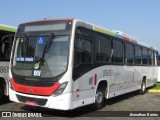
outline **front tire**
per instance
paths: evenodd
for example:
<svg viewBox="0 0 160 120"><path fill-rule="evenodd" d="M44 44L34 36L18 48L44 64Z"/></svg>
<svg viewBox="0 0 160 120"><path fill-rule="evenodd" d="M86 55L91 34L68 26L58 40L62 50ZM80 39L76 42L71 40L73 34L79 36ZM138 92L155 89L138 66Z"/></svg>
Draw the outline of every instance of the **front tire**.
<svg viewBox="0 0 160 120"><path fill-rule="evenodd" d="M95 96L95 99L94 108L97 110L101 109L104 105L105 99L105 90L104 86L99 86L97 89Z"/></svg>
<svg viewBox="0 0 160 120"><path fill-rule="evenodd" d="M4 96L4 90L2 86L0 86L0 101L1 103Z"/></svg>

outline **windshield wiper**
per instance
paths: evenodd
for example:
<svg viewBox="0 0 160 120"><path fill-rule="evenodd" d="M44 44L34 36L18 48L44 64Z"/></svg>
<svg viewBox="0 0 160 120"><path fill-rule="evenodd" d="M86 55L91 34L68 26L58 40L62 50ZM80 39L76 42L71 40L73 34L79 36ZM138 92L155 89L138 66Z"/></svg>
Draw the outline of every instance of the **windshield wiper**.
<svg viewBox="0 0 160 120"><path fill-rule="evenodd" d="M49 50L53 42L54 37L55 39L55 35L56 34L52 33L51 34L47 41L46 40L46 44L44 48L43 53L48 53Z"/></svg>
<svg viewBox="0 0 160 120"><path fill-rule="evenodd" d="M43 66L44 64L44 57L46 53L48 53L49 50L53 42L54 37L55 39L55 34L53 33L51 33L47 41L46 40L46 44L43 50L42 60L41 64L42 63Z"/></svg>

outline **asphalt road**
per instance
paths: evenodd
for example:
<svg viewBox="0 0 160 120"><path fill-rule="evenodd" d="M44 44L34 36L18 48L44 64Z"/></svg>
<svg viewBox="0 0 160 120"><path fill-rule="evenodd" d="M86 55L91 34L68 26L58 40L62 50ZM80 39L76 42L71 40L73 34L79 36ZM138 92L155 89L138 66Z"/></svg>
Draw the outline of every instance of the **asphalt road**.
<svg viewBox="0 0 160 120"><path fill-rule="evenodd" d="M160 112L156 112L160 110L160 93L147 93L143 95L139 95L139 93L137 92L133 92L128 94L127 94L106 100L106 103L103 108L97 111L93 109L91 105L84 107L79 108L72 111L63 111L46 109L37 107L37 108L28 107L23 104L18 103L10 102L7 96L4 100L0 105L0 111L8 111L8 112L12 111L20 113L26 114L26 112L33 113L40 113L39 116L42 116L42 118L34 118L34 120L38 119L39 120L54 119L52 118L59 119L66 119L64 120L71 119L76 119L76 120L84 118L88 120L89 119L104 119L115 120L113 119L122 120L133 120L135 119L135 115L140 117L136 117L136 120L159 120L160 118ZM14 116L14 118L3 118L1 117L0 119L14 119L18 120L21 119L25 119L23 118ZM146 117L148 115L151 117ZM128 117L131 116L133 117ZM31 116L30 119L32 118Z"/></svg>

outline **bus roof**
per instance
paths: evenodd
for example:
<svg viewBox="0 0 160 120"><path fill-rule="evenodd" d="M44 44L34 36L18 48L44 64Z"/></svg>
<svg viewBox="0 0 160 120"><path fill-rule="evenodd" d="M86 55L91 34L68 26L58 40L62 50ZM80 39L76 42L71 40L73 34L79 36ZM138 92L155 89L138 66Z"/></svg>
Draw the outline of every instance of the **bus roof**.
<svg viewBox="0 0 160 120"><path fill-rule="evenodd" d="M21 23L22 24L32 23L37 22L41 22L50 21L63 20L69 20L73 21L75 19L73 18L55 18L47 19L49 18L45 18L41 20L35 20L27 22Z"/></svg>
<svg viewBox="0 0 160 120"><path fill-rule="evenodd" d="M115 37L122 39L126 41L138 44L143 46L149 48L156 50L158 50L156 48L142 42L137 38L129 35L120 31L116 31L114 30L112 31L102 27L92 24L89 23L81 20L76 19L78 20L76 21L80 21L86 23L84 24L88 24L92 26L94 31L95 31L109 35Z"/></svg>
<svg viewBox="0 0 160 120"><path fill-rule="evenodd" d="M12 32L16 32L17 28L12 26L1 24L0 25L0 30L5 31Z"/></svg>
<svg viewBox="0 0 160 120"><path fill-rule="evenodd" d="M156 50L157 50L156 48L146 44L140 41L139 40L138 38L131 36L125 33L123 33L120 31L116 31L114 30L112 31L102 27L89 23L85 21L73 18L58 18L54 19L48 19L38 20L22 23L23 24L24 24L36 22L52 21L57 20L69 20L73 21L82 22L85 24L87 24L91 26L92 26L92 30L102 33L115 37L122 39L126 41L138 44L143 46L146 47Z"/></svg>

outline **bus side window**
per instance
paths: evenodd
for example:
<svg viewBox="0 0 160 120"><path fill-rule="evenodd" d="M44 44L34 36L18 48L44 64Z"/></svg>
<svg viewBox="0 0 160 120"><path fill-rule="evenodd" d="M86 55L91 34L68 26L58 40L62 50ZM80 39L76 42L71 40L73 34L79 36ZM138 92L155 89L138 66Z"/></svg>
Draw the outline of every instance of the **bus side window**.
<svg viewBox="0 0 160 120"><path fill-rule="evenodd" d="M96 38L97 43L96 48L97 46L96 51L96 61L100 63L110 63L111 57L111 41L109 37L106 37L100 34L98 34L97 33Z"/></svg>
<svg viewBox="0 0 160 120"><path fill-rule="evenodd" d="M92 57L92 45L91 41L85 40L83 40L83 49L84 49L82 53L82 63L91 63Z"/></svg>
<svg viewBox="0 0 160 120"><path fill-rule="evenodd" d="M157 59L156 58L157 56L156 51L153 51L153 65L156 65L156 61ZM157 62L158 62L159 61L157 61Z"/></svg>
<svg viewBox="0 0 160 120"><path fill-rule="evenodd" d="M143 48L143 52L142 57L143 55L142 59L142 63L143 65L147 65L149 62L149 52L147 48Z"/></svg>
<svg viewBox="0 0 160 120"><path fill-rule="evenodd" d="M132 44L126 43L125 44L125 63L128 64L133 64L134 62L134 46Z"/></svg>
<svg viewBox="0 0 160 120"><path fill-rule="evenodd" d="M160 53L159 53L155 51L155 65L156 65L160 66Z"/></svg>
<svg viewBox="0 0 160 120"><path fill-rule="evenodd" d="M149 51L149 65L154 65L154 61L153 63L154 59L153 60L154 57L154 52L150 50Z"/></svg>
<svg viewBox="0 0 160 120"><path fill-rule="evenodd" d="M122 42L117 40L113 40L113 49L112 62L115 63L123 63L123 56L124 58L123 51L123 43Z"/></svg>
<svg viewBox="0 0 160 120"><path fill-rule="evenodd" d="M134 56L135 60L134 61L136 65L138 65L142 64L142 48L138 46L135 46L135 58Z"/></svg>
<svg viewBox="0 0 160 120"><path fill-rule="evenodd" d="M82 41L79 37L79 33L77 34L76 35L74 43L74 67L75 67L81 64L82 62L82 55L81 57L82 53L81 55L82 51Z"/></svg>
<svg viewBox="0 0 160 120"><path fill-rule="evenodd" d="M7 42L5 41L2 45L2 53L5 59L9 59L9 42Z"/></svg>
<svg viewBox="0 0 160 120"><path fill-rule="evenodd" d="M93 49L93 44L90 37L91 35L90 36L90 31L87 30L82 28L79 28L77 33L76 31L76 34L74 44L74 63L73 74L73 78L74 80L78 78L79 77L92 69L92 65L93 51L92 53Z"/></svg>
<svg viewBox="0 0 160 120"><path fill-rule="evenodd" d="M76 66L80 64L91 64L92 56L92 42L87 40L81 39L77 45L77 46L74 47L75 51L74 49L74 56L75 54L74 59L74 66Z"/></svg>
<svg viewBox="0 0 160 120"><path fill-rule="evenodd" d="M6 35L8 36L4 36L2 39L2 49L1 47L2 51L3 59L5 60L9 60L10 58L11 50L14 37L13 39L13 36L15 35Z"/></svg>
<svg viewBox="0 0 160 120"><path fill-rule="evenodd" d="M74 50L74 65L75 67L81 64L91 64L92 60L92 42L88 39L84 37L83 37L79 35L84 33L77 33L79 34L75 37Z"/></svg>

